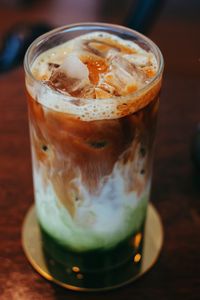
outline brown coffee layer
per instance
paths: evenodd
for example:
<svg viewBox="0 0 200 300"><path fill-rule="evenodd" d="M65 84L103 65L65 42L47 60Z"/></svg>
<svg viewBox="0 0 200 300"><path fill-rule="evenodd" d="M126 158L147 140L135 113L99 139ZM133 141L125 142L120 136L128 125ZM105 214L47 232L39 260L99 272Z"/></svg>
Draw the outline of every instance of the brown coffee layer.
<svg viewBox="0 0 200 300"><path fill-rule="evenodd" d="M123 175L126 179L125 186L127 193L134 190L139 196L142 192L150 178L151 172L152 153L156 122L157 111L159 102L157 95L152 92L152 101L145 107L132 114L128 114L129 110L121 109L122 115L127 114L117 119L109 120L85 121L78 119L72 115L66 113L58 112L45 108L28 94L29 110L31 125L31 136L33 143L33 151L35 155L37 167L42 169L44 187L47 182L52 182L57 197L73 217L79 204L83 201L79 186L76 181L80 177L81 181L91 195L98 195L101 191L102 186L112 174L116 164L123 172L129 172ZM132 168L126 168L127 164L132 164Z"/></svg>

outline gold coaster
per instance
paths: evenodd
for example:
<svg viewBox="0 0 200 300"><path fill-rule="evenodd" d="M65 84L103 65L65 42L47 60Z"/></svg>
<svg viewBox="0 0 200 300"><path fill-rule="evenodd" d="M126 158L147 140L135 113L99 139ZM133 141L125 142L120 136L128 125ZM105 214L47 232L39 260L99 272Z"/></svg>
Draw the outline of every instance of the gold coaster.
<svg viewBox="0 0 200 300"><path fill-rule="evenodd" d="M98 291L107 290L122 286L137 279L145 273L154 265L157 260L161 250L163 242L163 229L161 221L158 213L151 203L148 206L147 214L147 218L145 228L144 244L143 248L142 259L141 267L136 276L130 270L133 264L132 264L131 260L129 265L124 268L121 268L118 275L116 269L113 275L119 279L115 282L113 279L113 283L108 286L104 286L96 288L90 287L84 287L84 281L80 284L71 284L72 282L70 279L70 274L62 281L51 274L47 266L43 252L40 231L37 221L36 217L35 206L33 205L29 210L26 216L23 224L22 233L22 243L25 254L27 258L35 270L48 280L52 281L64 287L72 290L81 291ZM80 274L76 274L77 278L81 281L83 276ZM128 275L120 279L120 274L124 273L124 272ZM134 259L140 259L140 254Z"/></svg>

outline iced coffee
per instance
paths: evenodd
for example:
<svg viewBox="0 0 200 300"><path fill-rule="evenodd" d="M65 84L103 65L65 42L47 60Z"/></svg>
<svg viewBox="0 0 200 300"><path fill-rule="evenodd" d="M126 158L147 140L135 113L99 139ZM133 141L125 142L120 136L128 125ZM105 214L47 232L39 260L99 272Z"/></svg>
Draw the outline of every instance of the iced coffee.
<svg viewBox="0 0 200 300"><path fill-rule="evenodd" d="M92 272L112 270L131 260L138 254L136 264L142 259L142 251L143 231L151 183L153 149L161 79L160 68L157 54L143 42L121 34L113 33L104 29L78 34L74 37L64 39L55 45L51 43L31 60L29 73L26 77L30 123L30 131L32 151L34 190L38 221L40 225L45 253L52 259L69 269L77 268L83 275Z"/></svg>

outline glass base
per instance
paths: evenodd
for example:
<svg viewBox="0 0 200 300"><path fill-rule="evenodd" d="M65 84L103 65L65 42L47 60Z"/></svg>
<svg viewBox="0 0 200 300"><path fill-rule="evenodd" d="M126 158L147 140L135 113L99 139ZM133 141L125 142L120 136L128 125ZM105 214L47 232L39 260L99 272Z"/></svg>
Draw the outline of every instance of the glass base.
<svg viewBox="0 0 200 300"><path fill-rule="evenodd" d="M148 206L146 223L145 228L144 243L142 252L135 253L123 264L116 268L99 272L92 272L82 273L78 267L67 268L51 258L47 253L44 253L42 245L40 231L36 216L35 206L32 206L29 210L25 218L22 230L22 242L25 254L27 258L36 271L48 280L52 281L68 289L79 291L93 291L108 290L122 286L135 280L149 270L154 265L158 258L163 242L163 227L158 213L151 203Z"/></svg>

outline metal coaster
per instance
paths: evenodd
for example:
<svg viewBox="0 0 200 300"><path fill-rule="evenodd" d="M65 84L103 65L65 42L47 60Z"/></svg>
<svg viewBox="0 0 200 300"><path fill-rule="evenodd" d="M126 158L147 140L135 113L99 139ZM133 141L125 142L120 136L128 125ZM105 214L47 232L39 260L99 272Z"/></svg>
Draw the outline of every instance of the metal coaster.
<svg viewBox="0 0 200 300"><path fill-rule="evenodd" d="M140 254L138 254L133 258L141 263L137 273L135 273L135 267L131 259L123 266L113 271L108 271L102 275L106 282L107 278L109 278L109 285L99 283L99 285L90 287L83 275L75 270L71 273L65 270L66 274L63 281L60 276L52 273L47 265L42 246L40 231L37 221L34 204L29 210L24 221L22 231L22 244L26 256L33 268L45 278L65 288L78 291L97 291L108 290L122 286L135 280L145 273L156 263L162 247L163 241L163 227L158 213L151 203L148 206L146 223L145 228L144 244L142 254L142 260ZM50 260L50 264L54 265L56 261ZM76 280L72 280L72 276L76 276ZM99 282L99 272L96 281Z"/></svg>

